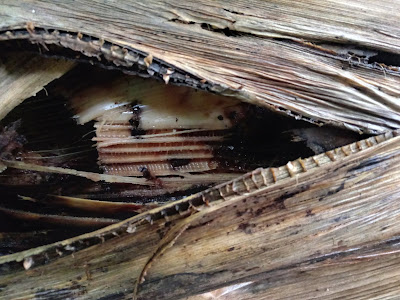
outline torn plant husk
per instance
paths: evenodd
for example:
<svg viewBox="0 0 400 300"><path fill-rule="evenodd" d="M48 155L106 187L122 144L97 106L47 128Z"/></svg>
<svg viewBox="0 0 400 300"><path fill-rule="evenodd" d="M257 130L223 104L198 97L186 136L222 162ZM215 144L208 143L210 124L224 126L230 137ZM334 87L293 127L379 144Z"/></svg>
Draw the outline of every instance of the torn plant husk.
<svg viewBox="0 0 400 300"><path fill-rule="evenodd" d="M287 299L302 296L320 298L357 297L372 298L399 295L398 268L399 173L399 34L395 21L399 6L392 1L356 3L285 1L216 2L128 1L103 4L79 0L73 7L38 0L10 2L0 4L1 87L5 91L0 98L0 252L0 295L13 298L139 297L144 299L185 298L225 287L251 283L235 291L239 298Z"/></svg>

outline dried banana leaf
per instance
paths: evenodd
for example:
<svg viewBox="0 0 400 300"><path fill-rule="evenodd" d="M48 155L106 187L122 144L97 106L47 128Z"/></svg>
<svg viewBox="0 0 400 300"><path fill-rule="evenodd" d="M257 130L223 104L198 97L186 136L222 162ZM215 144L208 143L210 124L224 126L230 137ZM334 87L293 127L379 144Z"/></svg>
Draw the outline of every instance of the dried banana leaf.
<svg viewBox="0 0 400 300"><path fill-rule="evenodd" d="M220 1L186 1L184 5L179 1L128 1L108 3L88 1L79 1L58 3L51 1L3 1L0 7L0 39L7 41L30 41L40 47L42 52L72 57L121 69L127 72L162 78L167 82L183 84L239 97L245 101L268 107L275 111L318 123L329 123L359 131L375 133L398 127L400 120L398 100L399 68L399 28L396 22L400 3L396 1L366 1L362 3L350 1L309 2L297 1L255 1L242 2Z"/></svg>
<svg viewBox="0 0 400 300"><path fill-rule="evenodd" d="M140 299L168 299L194 295L228 285L246 282L251 295L245 293L246 289L238 291L238 299L249 297L271 297L279 299L304 293L304 297L328 298L356 294L361 299L370 299L372 295L388 296L399 293L397 268L392 267L398 260L399 253L396 222L399 218L400 208L398 200L400 178L397 166L400 160L398 131L358 142L306 159L293 161L282 167L256 170L238 179L94 232L49 245L6 256L0 258L2 293L3 298L60 297L95 299L103 297L127 298L137 291ZM348 276L357 276L361 273L362 284L347 280ZM364 269L376 272L377 276L367 277ZM374 287L366 291L364 284ZM287 285L296 287L288 290ZM309 290L317 285L317 290Z"/></svg>
<svg viewBox="0 0 400 300"><path fill-rule="evenodd" d="M0 297L5 299L36 298L121 299L135 297L142 299L203 299L212 298L225 299L344 298L353 296L360 299L395 298L400 292L397 267L399 256L397 221L399 217L399 138L397 129L400 123L399 105L400 61L398 18L399 3L391 1L280 1L188 1L124 1L105 3L101 1L5 1L0 2L0 48L9 51L29 50L45 56L57 56L119 70L131 75L156 78L166 84L181 85L228 96L319 125L330 124L363 133L386 133L312 157L295 160L277 168L261 168L210 189L147 211L119 223L107 212L107 218L75 221L66 215L62 220L113 224L99 230L73 237L64 232L58 242L46 230L45 247L33 239L33 235L2 234L0 242L25 240L31 249L0 257ZM71 68L73 63L61 61L53 64L46 59L44 63L58 71L30 78L27 72L15 80L33 80L35 88L17 91L0 101L13 104L4 110L3 116L22 101ZM0 168L22 168L22 172L41 171L81 176L95 180L122 180L136 184L138 178L122 176L118 177L58 167L45 167L2 158ZM92 211L97 201L78 197L59 197L57 204ZM35 219L60 217L33 213L21 215ZM102 202L110 211L130 205ZM23 54L23 59L11 63L23 65L36 62ZM298 136L318 135L299 129ZM321 150L306 137L308 148ZM25 198L45 204L48 199ZM21 211L9 209L8 213L16 215Z"/></svg>

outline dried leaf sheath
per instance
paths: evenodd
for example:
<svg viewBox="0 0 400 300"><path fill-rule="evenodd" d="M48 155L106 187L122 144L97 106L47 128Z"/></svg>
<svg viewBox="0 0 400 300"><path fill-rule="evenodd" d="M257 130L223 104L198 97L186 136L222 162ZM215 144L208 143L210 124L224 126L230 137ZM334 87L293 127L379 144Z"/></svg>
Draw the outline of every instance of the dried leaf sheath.
<svg viewBox="0 0 400 300"><path fill-rule="evenodd" d="M0 99L0 120L4 118L10 111L20 104L27 98L36 94L46 85L50 82L60 77L72 68L76 64L63 60L52 60L41 58L36 55L31 55L24 53L26 54L17 54L13 56L4 57L4 61L0 60L0 87L2 91ZM9 76L11 72L14 76Z"/></svg>
<svg viewBox="0 0 400 300"><path fill-rule="evenodd" d="M369 245L375 245L390 240L396 229L390 226L400 211L397 203L399 175L397 171L399 137L384 136L374 137L324 154L294 162L280 168L259 170L221 186L138 216L119 224L59 243L0 258L3 273L2 282L18 281L19 276L26 292L32 284L36 287L50 278L33 274L49 274L46 270L50 268L60 274L59 285L63 286L81 274L81 268L71 269L66 273L64 267L70 259L76 266L88 265L87 270L93 276L81 278L83 285L67 288L72 296L84 291L93 298L97 298L98 287L107 279L107 293L130 293L133 289L132 278L136 278L154 246L161 239L156 230L166 231L164 215L172 224L184 217L184 211L191 212L190 205L198 207L206 217L196 221L158 261L154 262L149 270L146 282L139 288L139 296L143 298L177 297L210 289L224 282L245 281L257 281L290 268L296 269L303 265L323 268L325 259L333 259L339 264L346 261L347 253L367 253ZM21 261L32 258L32 277L26 277ZM107 263L108 272L104 274L97 272L98 268L108 257L115 261ZM7 295L23 295L15 285L9 285L6 289ZM118 256L107 256L115 251L115 247L121 247ZM179 281L182 289L168 289ZM189 262L192 275L186 274ZM158 294L161 287L166 292L162 295ZM377 217L380 222L370 222ZM221 231L230 234L221 236ZM207 199L210 206L203 204ZM242 267L241 260L248 266ZM145 219L153 221L149 224Z"/></svg>
<svg viewBox="0 0 400 300"><path fill-rule="evenodd" d="M21 0L17 5L2 4L1 40L27 40L44 45L50 49L49 54L60 52L50 47L55 44L82 54L81 58L117 67L128 72L168 79L170 83L177 83L236 96L245 101L268 107L275 111L319 123L330 123L357 131L376 133L399 127L398 93L399 73L398 29L390 20L395 20L398 2L389 1L379 2L379 9L374 1L363 3L362 13L355 13L355 9L360 7L358 3L345 2L322 4L315 0L304 6L302 1L282 1L277 3L253 1L245 5L221 1L216 4L189 1L186 6L174 1L151 1L143 5L134 1L110 5L108 9L119 13L110 18L100 5L80 1L76 9L50 4L45 1L26 2ZM81 19L82 12L95 18L97 22L87 22ZM147 69L145 58L151 55L152 62ZM51 7L45 15L31 12L44 10ZM28 22L30 32L22 30Z"/></svg>
<svg viewBox="0 0 400 300"><path fill-rule="evenodd" d="M139 286L139 297L147 299L186 297L236 283L248 285L237 291L238 299L255 298L280 299L302 297L326 299L355 297L359 299L396 298L399 293L398 275L398 228L399 210L398 137L392 138L388 140L361 142L312 159L299 160L286 164L291 158L284 159L283 167L261 170L205 193L173 203L130 221L97 232L98 236L86 235L81 242L66 241L36 250L13 256L17 260L2 266L0 284L9 297L85 298L109 296L113 298L131 297L134 282L153 253L163 253L147 269L146 281ZM108 3L77 1L73 7L45 1L10 1L0 4L0 37L2 49L22 49L81 60L145 77L155 77L166 83L188 86L236 97L280 113L319 124L330 123L357 131L376 133L399 128L398 86L399 70L399 33L397 22L398 3L391 1L329 1L284 1L235 1L234 2L180 1L129 1ZM0 165L2 171L26 174L27 183L41 173L45 179L68 177L80 182L75 173L68 175L71 165L52 170L60 173L29 171L25 160L21 165L23 171ZM70 194L58 204L91 208L98 200L88 203L82 198L97 199L96 192L110 185L99 181L81 195ZM174 231L181 233L175 223L188 221L187 215L195 222L177 238L172 248L156 248L162 237ZM40 164L53 164L58 161L40 149ZM112 146L103 144L104 157L115 161ZM21 195L25 202L46 203L50 198L37 198ZM321 144L306 139L306 144L314 151L321 152ZM84 169L83 175L97 180L98 170ZM58 158L78 157L58 148ZM124 190L126 197L138 196L137 191ZM133 151L128 142L117 151ZM146 186L155 182L141 177ZM195 182L204 181L207 177L196 177ZM110 211L119 205L108 203ZM49 136L44 129L42 142ZM154 195L158 187L147 192ZM20 140L12 146L18 149ZM282 160L284 154L277 150Z"/></svg>

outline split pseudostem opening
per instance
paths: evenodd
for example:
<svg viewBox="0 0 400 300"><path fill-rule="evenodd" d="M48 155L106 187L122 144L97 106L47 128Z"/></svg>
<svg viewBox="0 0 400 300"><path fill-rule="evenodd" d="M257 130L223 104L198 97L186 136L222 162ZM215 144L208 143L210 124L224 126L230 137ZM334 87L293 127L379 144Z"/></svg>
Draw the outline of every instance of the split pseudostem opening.
<svg viewBox="0 0 400 300"><path fill-rule="evenodd" d="M23 231L56 229L66 236L114 223L167 202L177 200L220 183L228 181L257 168L283 165L288 161L326 151L359 139L360 135L328 127L320 128L305 122L274 114L263 108L244 103L234 98L221 96L192 88L172 85L152 79L145 79L84 65L79 65L59 79L46 86L45 90L26 100L12 111L1 123L0 147L3 170L0 177L0 189L4 196L0 201L0 211L5 217L1 224L2 230L9 230L9 223L15 224L14 229ZM48 234L42 243L52 242L57 236ZM65 227L75 228L75 232L65 233ZM6 253L16 249L3 249Z"/></svg>

